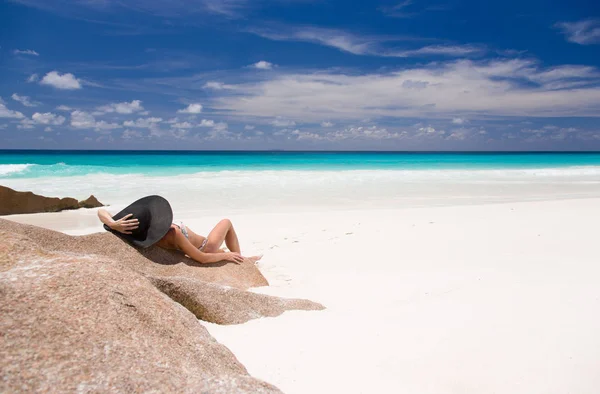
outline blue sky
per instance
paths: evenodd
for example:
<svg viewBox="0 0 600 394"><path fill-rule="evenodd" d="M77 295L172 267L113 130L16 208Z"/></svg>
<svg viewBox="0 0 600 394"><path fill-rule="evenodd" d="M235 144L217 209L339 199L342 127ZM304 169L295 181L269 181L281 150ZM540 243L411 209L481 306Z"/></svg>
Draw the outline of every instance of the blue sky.
<svg viewBox="0 0 600 394"><path fill-rule="evenodd" d="M65 149L308 149L347 150L600 150L600 3L594 0L546 1L441 1L233 0L0 0L0 148Z"/></svg>

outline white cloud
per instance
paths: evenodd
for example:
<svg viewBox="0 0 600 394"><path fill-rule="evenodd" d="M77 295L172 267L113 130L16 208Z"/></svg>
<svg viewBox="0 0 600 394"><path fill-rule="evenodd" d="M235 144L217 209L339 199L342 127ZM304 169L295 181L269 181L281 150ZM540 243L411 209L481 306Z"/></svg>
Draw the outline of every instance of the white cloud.
<svg viewBox="0 0 600 394"><path fill-rule="evenodd" d="M39 56L39 52L38 54L35 50L26 49L28 50L23 50L15 49L13 52L14 54L19 55L26 55L35 56Z"/></svg>
<svg viewBox="0 0 600 394"><path fill-rule="evenodd" d="M0 118L10 118L19 119L24 118L24 116L21 112L17 111L10 110L5 106L4 102L0 99Z"/></svg>
<svg viewBox="0 0 600 394"><path fill-rule="evenodd" d="M214 128L213 128L206 134L204 139L209 140L236 140L240 139L240 135L232 132L228 131L228 124L220 122L216 124Z"/></svg>
<svg viewBox="0 0 600 394"><path fill-rule="evenodd" d="M53 131L52 127L49 127L49 126L44 129L45 132L49 132Z"/></svg>
<svg viewBox="0 0 600 394"><path fill-rule="evenodd" d="M291 120L278 118L272 121L271 124L276 127L292 127L296 125L296 123L295 122Z"/></svg>
<svg viewBox="0 0 600 394"><path fill-rule="evenodd" d="M33 73L35 74L30 75L27 80L28 83L32 83L35 82L39 80L39 78L38 74L37 74Z"/></svg>
<svg viewBox="0 0 600 394"><path fill-rule="evenodd" d="M97 108L100 113L107 113L130 114L144 110L141 100L133 100L130 102L112 103Z"/></svg>
<svg viewBox="0 0 600 394"><path fill-rule="evenodd" d="M239 94L214 98L211 106L238 116L278 117L306 122L321 122L324 117L345 120L386 117L397 118L414 117L467 118L493 116L557 117L564 116L600 116L600 76L597 69L589 66L565 66L542 68L534 60L514 59L504 59L489 61L479 61L463 60L415 66L395 71L358 74L335 73L330 71L281 74L235 85ZM414 89L415 81L419 82L420 88ZM407 87L406 81L413 81Z"/></svg>
<svg viewBox="0 0 600 394"><path fill-rule="evenodd" d="M142 138L143 136L141 132L137 130L133 130L127 129L123 132L122 137L124 139L129 139L138 138Z"/></svg>
<svg viewBox="0 0 600 394"><path fill-rule="evenodd" d="M251 67L262 70L270 70L272 69L274 65L272 63L262 60L264 61L260 61L251 65Z"/></svg>
<svg viewBox="0 0 600 394"><path fill-rule="evenodd" d="M73 74L69 73L61 74L56 71L51 71L44 76L40 82L40 84L44 85L48 85L58 89L65 90L74 90L81 89L82 87L80 82Z"/></svg>
<svg viewBox="0 0 600 394"><path fill-rule="evenodd" d="M295 130L285 129L273 135L293 137L298 140L327 141L336 142L348 140L378 140L401 139L407 136L407 132L395 131L390 131L386 128L374 125L369 127L361 126L351 126L338 130L331 130L321 133L296 129Z"/></svg>
<svg viewBox="0 0 600 394"><path fill-rule="evenodd" d="M218 131L224 131L228 129L228 124L223 122L219 122L214 125L213 130Z"/></svg>
<svg viewBox="0 0 600 394"><path fill-rule="evenodd" d="M96 122L95 118L90 114L86 112L77 110L71 113L71 126L77 128L85 129L89 128L93 128L95 126Z"/></svg>
<svg viewBox="0 0 600 394"><path fill-rule="evenodd" d="M426 126L428 127L422 127L418 128L419 133L422 134L429 135L433 135L441 133L446 133L442 130L443 131L439 131L434 128L430 126Z"/></svg>
<svg viewBox="0 0 600 394"><path fill-rule="evenodd" d="M60 106L56 107L56 110L61 111L71 112L73 109L73 108L63 105L58 105Z"/></svg>
<svg viewBox="0 0 600 394"><path fill-rule="evenodd" d="M34 113L32 117L33 121L39 124L50 125L61 125L66 121L65 117L48 112L49 113Z"/></svg>
<svg viewBox="0 0 600 394"><path fill-rule="evenodd" d="M468 120L464 118L457 117L452 119L452 123L458 125L462 125L469 122L468 121Z"/></svg>
<svg viewBox="0 0 600 394"><path fill-rule="evenodd" d="M178 122L180 123L175 123L171 125L171 128L178 129L189 129L194 128L194 125L189 122Z"/></svg>
<svg viewBox="0 0 600 394"><path fill-rule="evenodd" d="M245 125L244 129L247 130L254 130L255 128L255 126L249 125Z"/></svg>
<svg viewBox="0 0 600 394"><path fill-rule="evenodd" d="M445 56L464 56L480 54L486 50L482 47L473 45L433 45L417 48L396 49L398 45L394 45L394 49L390 49L387 44L391 42L415 42L412 37L377 36L358 35L347 31L310 26L294 26L290 27L282 26L276 29L249 30L252 33L275 41L293 41L308 42L335 48L341 51L357 55L366 55L388 57Z"/></svg>
<svg viewBox="0 0 600 394"><path fill-rule="evenodd" d="M37 102L32 102L28 96L21 96L15 93L10 97L14 100L18 102L27 107L35 107L39 105L41 104Z"/></svg>
<svg viewBox="0 0 600 394"><path fill-rule="evenodd" d="M202 119L202 121L197 125L200 127L213 127L215 126L215 122L212 120Z"/></svg>
<svg viewBox="0 0 600 394"><path fill-rule="evenodd" d="M122 127L118 124L114 123L110 123L103 121L98 121L90 114L86 112L77 110L71 113L71 119L70 123L72 127L79 129L93 129L97 131L106 130L112 130Z"/></svg>
<svg viewBox="0 0 600 394"><path fill-rule="evenodd" d="M548 125L541 128L534 129L530 128L525 128L520 130L524 137L524 142L533 142L543 140L548 140L561 141L570 138L574 138L584 140L596 139L596 133L586 130L582 130L572 127L565 127L561 128L553 125ZM505 133L505 137L509 138L511 137Z"/></svg>
<svg viewBox="0 0 600 394"><path fill-rule="evenodd" d="M162 122L163 118L152 117L150 118L139 118L135 121L128 120L123 123L124 127L143 128L153 128L157 127L158 123Z"/></svg>
<svg viewBox="0 0 600 394"><path fill-rule="evenodd" d="M23 120L22 118L17 126L18 129L33 129L35 124L36 123L32 120L28 118L24 118Z"/></svg>
<svg viewBox="0 0 600 394"><path fill-rule="evenodd" d="M193 114L198 114L202 112L203 107L202 105L197 103L192 103L194 104L190 104L185 108L177 111L178 113Z"/></svg>
<svg viewBox="0 0 600 394"><path fill-rule="evenodd" d="M321 127L330 128L328 127L332 127L335 125L331 122L326 121L321 123Z"/></svg>
<svg viewBox="0 0 600 394"><path fill-rule="evenodd" d="M94 128L96 131L105 130L111 130L120 128L122 127L118 124L114 123L109 123L105 121L97 121Z"/></svg>
<svg viewBox="0 0 600 394"><path fill-rule="evenodd" d="M600 43L600 20L588 19L575 22L561 22L556 24L555 27L559 28L566 37L568 41L583 45L597 44Z"/></svg>
<svg viewBox="0 0 600 394"><path fill-rule="evenodd" d="M225 84L221 82L209 81L203 86L204 89L219 90L223 90L234 89L234 86Z"/></svg>
<svg viewBox="0 0 600 394"><path fill-rule="evenodd" d="M457 129L450 132L446 139L451 140L461 141L465 140L472 134L470 130L466 129Z"/></svg>

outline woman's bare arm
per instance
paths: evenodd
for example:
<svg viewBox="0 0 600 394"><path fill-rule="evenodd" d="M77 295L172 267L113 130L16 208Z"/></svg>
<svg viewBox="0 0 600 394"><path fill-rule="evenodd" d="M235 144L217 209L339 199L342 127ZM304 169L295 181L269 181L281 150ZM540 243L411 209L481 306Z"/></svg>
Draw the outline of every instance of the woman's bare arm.
<svg viewBox="0 0 600 394"><path fill-rule="evenodd" d="M205 253L196 248L180 231L175 231L175 243L178 248L191 258L198 262L203 264L214 263L222 261L230 261L236 263L241 263L245 259L238 253L228 252L230 253Z"/></svg>
<svg viewBox="0 0 600 394"><path fill-rule="evenodd" d="M116 231L118 231L124 234L131 234L131 231L137 229L139 224L137 219L129 219L132 215L132 213L116 221L112 219L112 217L109 212L104 209L98 209L98 216L101 222Z"/></svg>

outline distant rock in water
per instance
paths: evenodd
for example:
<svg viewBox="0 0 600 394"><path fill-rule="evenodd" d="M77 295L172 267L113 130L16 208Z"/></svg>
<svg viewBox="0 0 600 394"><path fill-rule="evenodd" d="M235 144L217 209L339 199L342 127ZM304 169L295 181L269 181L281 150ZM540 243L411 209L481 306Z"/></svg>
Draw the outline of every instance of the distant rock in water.
<svg viewBox="0 0 600 394"><path fill-rule="evenodd" d="M0 393L43 393L85 392L136 393L142 392L173 393L281 393L276 387L250 376L245 368L227 348L216 341L197 318L222 324L234 324L266 316L276 316L289 309L322 310L322 305L306 300L287 300L245 291L248 287L268 284L257 268L250 260L239 264L220 263L201 265L190 260L181 254L154 247L142 251L134 248L107 232L82 236L70 236L62 233L0 219L0 335L2 345Z"/></svg>
<svg viewBox="0 0 600 394"><path fill-rule="evenodd" d="M104 206L104 204L103 204L97 200L97 198L93 195L91 195L88 199L80 201L77 205L81 208L95 208Z"/></svg>
<svg viewBox="0 0 600 394"><path fill-rule="evenodd" d="M58 212L64 210L70 210L82 208L94 208L104 206L92 195L87 199L80 202L73 198L68 197L64 198L47 197L38 195L31 192L19 192L4 186L0 186L0 215L22 214L46 212Z"/></svg>

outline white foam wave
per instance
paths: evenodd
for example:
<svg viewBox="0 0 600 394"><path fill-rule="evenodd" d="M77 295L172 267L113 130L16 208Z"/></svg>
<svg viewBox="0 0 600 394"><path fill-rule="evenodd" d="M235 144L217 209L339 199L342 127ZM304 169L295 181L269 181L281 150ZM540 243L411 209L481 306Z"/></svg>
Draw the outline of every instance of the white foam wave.
<svg viewBox="0 0 600 394"><path fill-rule="evenodd" d="M30 167L34 165L32 164L4 164L0 165L0 176L18 173L26 170Z"/></svg>
<svg viewBox="0 0 600 394"><path fill-rule="evenodd" d="M492 169L380 170L348 170L342 171L320 170L272 170L208 171L189 174L120 174L98 173L85 175L57 176L56 171L50 176L31 178L4 178L2 184L18 190L30 190L36 193L51 196L67 196L83 199L94 193L101 201L111 204L124 204L145 195L154 194L163 195L175 203L191 207L261 205L299 202L303 204L321 200L326 201L375 200L417 198L425 200L453 195L457 198L484 196L518 195L524 191L535 196L581 193L597 195L600 188L600 166L595 166L528 169Z"/></svg>

